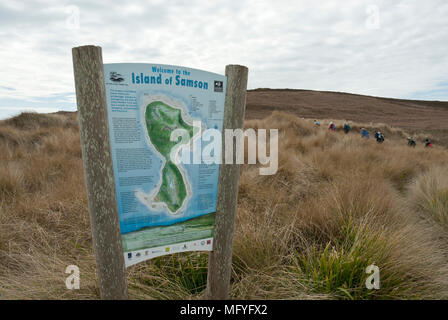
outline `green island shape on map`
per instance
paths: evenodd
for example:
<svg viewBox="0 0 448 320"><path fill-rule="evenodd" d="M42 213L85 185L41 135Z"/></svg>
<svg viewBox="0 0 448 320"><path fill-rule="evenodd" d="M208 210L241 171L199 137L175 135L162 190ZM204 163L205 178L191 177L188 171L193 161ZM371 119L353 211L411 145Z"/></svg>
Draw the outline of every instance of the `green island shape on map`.
<svg viewBox="0 0 448 320"><path fill-rule="evenodd" d="M151 142L158 152L163 156L166 161L162 171L162 184L154 200L165 203L171 212L175 212L181 207L187 195L187 191L186 184L180 171L176 164L171 161L170 154L173 147L179 143L176 141L170 141L171 132L176 129L184 129L188 131L190 138L200 129L189 125L183 120L181 110L170 106L160 101L154 101L146 106L145 118L147 131Z"/></svg>

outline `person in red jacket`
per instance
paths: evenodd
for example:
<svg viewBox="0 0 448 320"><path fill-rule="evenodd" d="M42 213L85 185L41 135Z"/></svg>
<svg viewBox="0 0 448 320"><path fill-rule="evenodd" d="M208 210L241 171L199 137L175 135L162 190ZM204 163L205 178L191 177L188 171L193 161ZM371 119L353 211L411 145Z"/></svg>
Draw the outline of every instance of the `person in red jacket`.
<svg viewBox="0 0 448 320"><path fill-rule="evenodd" d="M336 128L334 123L332 122L330 122L329 130L334 131L336 131Z"/></svg>

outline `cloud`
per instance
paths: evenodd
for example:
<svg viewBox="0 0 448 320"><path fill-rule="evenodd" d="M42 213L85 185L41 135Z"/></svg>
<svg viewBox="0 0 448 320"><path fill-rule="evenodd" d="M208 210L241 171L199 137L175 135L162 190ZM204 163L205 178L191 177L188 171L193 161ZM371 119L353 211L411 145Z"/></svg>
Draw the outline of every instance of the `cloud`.
<svg viewBox="0 0 448 320"><path fill-rule="evenodd" d="M427 99L448 100L448 92L443 90L448 80L448 69L446 16L448 16L448 3L443 0L421 1L387 1L383 0L357 1L229 1L133 1L131 5L126 1L40 1L1 1L0 8L0 107L7 106L10 99L37 106L36 102L75 106L71 48L78 45L93 44L103 46L103 62L147 62L179 65L222 73L226 64L242 64L249 67L249 87L293 88L338 91L402 98L423 97Z"/></svg>

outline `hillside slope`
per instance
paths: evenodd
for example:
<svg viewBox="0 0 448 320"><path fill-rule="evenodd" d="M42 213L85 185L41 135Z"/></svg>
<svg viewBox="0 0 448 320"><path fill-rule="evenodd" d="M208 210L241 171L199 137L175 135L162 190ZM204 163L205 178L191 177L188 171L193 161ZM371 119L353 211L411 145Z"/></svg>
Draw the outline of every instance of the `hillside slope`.
<svg viewBox="0 0 448 320"><path fill-rule="evenodd" d="M391 126L403 128L412 133L420 133L424 132L431 133L437 141L448 147L448 102L410 100L383 98L344 93L306 90L274 89L257 89L248 91L247 98L246 119L262 119L274 111L288 112L300 117L320 119L337 119L342 120L346 119L357 122L365 122L384 123Z"/></svg>

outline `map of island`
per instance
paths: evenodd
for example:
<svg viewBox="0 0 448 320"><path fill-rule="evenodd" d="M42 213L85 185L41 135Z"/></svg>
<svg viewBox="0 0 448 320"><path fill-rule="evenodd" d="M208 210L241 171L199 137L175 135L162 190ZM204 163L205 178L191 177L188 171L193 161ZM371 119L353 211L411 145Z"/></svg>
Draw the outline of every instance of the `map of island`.
<svg viewBox="0 0 448 320"><path fill-rule="evenodd" d="M187 131L190 138L188 142L184 141L181 143L188 143L198 130L184 121L181 110L161 101L153 101L146 106L145 115L145 123L149 139L154 148L160 153L164 160L164 165L161 172L161 182L157 191L153 193L153 197L144 196L144 202L151 202L164 204L168 208L171 213L177 213L182 206L187 196L188 190L188 184L186 175L179 166L171 161L170 156L171 150L179 143L176 141L170 141L172 131L176 129L183 129Z"/></svg>

